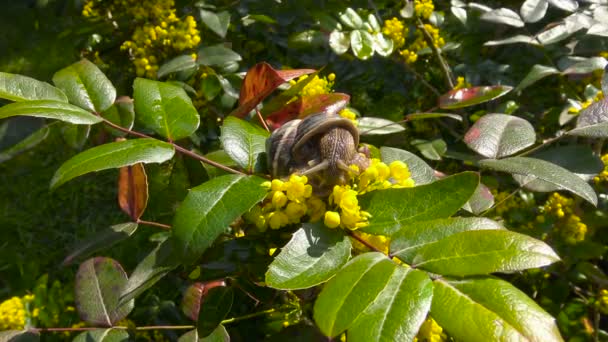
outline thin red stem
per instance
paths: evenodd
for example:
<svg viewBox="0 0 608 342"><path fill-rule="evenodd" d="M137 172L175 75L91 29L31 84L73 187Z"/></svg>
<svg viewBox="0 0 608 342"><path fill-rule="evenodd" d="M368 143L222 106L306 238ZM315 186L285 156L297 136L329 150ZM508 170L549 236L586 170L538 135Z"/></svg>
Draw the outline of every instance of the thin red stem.
<svg viewBox="0 0 608 342"><path fill-rule="evenodd" d="M158 227L163 229L168 230L172 229L172 226L156 222L151 221L147 221L139 219L136 222L136 223L146 225Z"/></svg>
<svg viewBox="0 0 608 342"><path fill-rule="evenodd" d="M265 120L262 115L258 109L256 109L256 114L263 127L267 130L266 131L270 132L270 129L267 124Z"/></svg>

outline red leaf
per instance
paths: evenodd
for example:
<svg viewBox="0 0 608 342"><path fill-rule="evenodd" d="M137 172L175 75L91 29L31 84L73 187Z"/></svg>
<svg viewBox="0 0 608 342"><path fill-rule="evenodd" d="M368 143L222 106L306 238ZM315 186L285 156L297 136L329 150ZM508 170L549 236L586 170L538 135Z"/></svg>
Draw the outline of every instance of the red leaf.
<svg viewBox="0 0 608 342"><path fill-rule="evenodd" d="M282 108L282 109L271 114L267 118L267 122L269 126L275 129L281 126L286 122L296 118L302 118L315 113L324 112L330 114L336 114L347 105L350 99L349 95L341 93L329 93L303 97L293 102Z"/></svg>
<svg viewBox="0 0 608 342"><path fill-rule="evenodd" d="M495 86L482 86L453 90L443 95L439 99L439 107L445 109L461 108L470 106L489 101L504 95L513 89L509 86L497 85Z"/></svg>
<svg viewBox="0 0 608 342"><path fill-rule="evenodd" d="M142 163L138 163L130 166L120 168L118 187L118 199L120 207L129 217L136 223L143 213L147 205L148 195L148 189L147 176Z"/></svg>
<svg viewBox="0 0 608 342"><path fill-rule="evenodd" d="M197 321L201 305L208 291L212 288L220 286L225 287L226 283L223 279L204 282L206 283L197 282L188 287L185 292L182 301L182 312L193 321Z"/></svg>
<svg viewBox="0 0 608 342"><path fill-rule="evenodd" d="M242 118L253 109L265 98L273 92L280 85L302 75L313 73L317 70L310 69L276 70L266 63L262 62L257 64L248 71L243 81L239 98L239 106L229 114Z"/></svg>

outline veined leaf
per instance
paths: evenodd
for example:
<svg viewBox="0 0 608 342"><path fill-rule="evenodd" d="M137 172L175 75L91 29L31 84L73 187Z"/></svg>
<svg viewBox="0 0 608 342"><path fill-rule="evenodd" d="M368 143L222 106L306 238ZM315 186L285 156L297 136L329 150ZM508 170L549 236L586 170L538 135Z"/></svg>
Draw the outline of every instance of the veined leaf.
<svg viewBox="0 0 608 342"><path fill-rule="evenodd" d="M141 217L147 205L148 199L148 184L146 172L142 163L138 163L133 165L120 168L118 186L118 199L119 205L124 212L135 222Z"/></svg>
<svg viewBox="0 0 608 342"><path fill-rule="evenodd" d="M129 340L129 335L127 330L107 328L108 329L97 329L83 332L78 335L74 338L73 342L89 342L93 341L98 342L125 342Z"/></svg>
<svg viewBox="0 0 608 342"><path fill-rule="evenodd" d="M70 102L88 111L100 113L108 109L114 102L116 98L116 90L109 79L106 76L97 66L86 59L82 60L71 65L56 72L53 77L53 82L56 86L64 91Z"/></svg>
<svg viewBox="0 0 608 342"><path fill-rule="evenodd" d="M50 100L31 100L33 101L16 102L0 107L0 119L16 116L29 116L55 119L74 124L84 124L89 125L101 122L101 118L81 108L65 102Z"/></svg>
<svg viewBox="0 0 608 342"><path fill-rule="evenodd" d="M539 80L547 76L555 74L559 74L559 70L552 67L537 64L532 67L531 72L529 72L515 89L515 91L520 91L533 84Z"/></svg>
<svg viewBox="0 0 608 342"><path fill-rule="evenodd" d="M63 266L69 265L77 258L85 257L95 252L104 248L108 248L117 243L128 238L134 234L138 227L138 223L129 222L127 223L119 224L111 226L107 229L103 230L89 238L83 242L78 244L75 250L66 257L62 263Z"/></svg>
<svg viewBox="0 0 608 342"><path fill-rule="evenodd" d="M405 129L402 125L386 119L373 117L363 117L359 119L359 123L358 128L361 135L380 135L391 134L405 131Z"/></svg>
<svg viewBox="0 0 608 342"><path fill-rule="evenodd" d="M23 75L0 72L0 98L15 101L44 100L50 100L62 102L68 102L67 96L59 89L49 84Z"/></svg>
<svg viewBox="0 0 608 342"><path fill-rule="evenodd" d="M412 178L417 186L429 183L435 181L434 171L426 162L416 155L407 151L390 147L381 147L380 149L382 161L388 165L393 161L398 160L406 163L410 172Z"/></svg>
<svg viewBox="0 0 608 342"><path fill-rule="evenodd" d="M451 109L467 107L493 100L506 94L511 91L512 87L500 85L494 86L483 86L453 90L443 95L439 99L439 107L445 109Z"/></svg>
<svg viewBox="0 0 608 342"><path fill-rule="evenodd" d="M270 134L259 126L250 123L235 117L230 116L225 119L222 127L220 139L222 143L224 151L241 167L251 173L262 170L265 163L265 148L266 140Z"/></svg>
<svg viewBox="0 0 608 342"><path fill-rule="evenodd" d="M502 114L486 114L479 119L466 133L464 140L468 147L480 154L488 158L501 158L511 155L528 147L534 144L536 137L534 129L531 124L527 121L518 117Z"/></svg>
<svg viewBox="0 0 608 342"><path fill-rule="evenodd" d="M486 12L481 15L480 19L492 22L505 24L510 26L519 27L523 27L524 23L520 17L517 13L509 9L505 8L501 8Z"/></svg>
<svg viewBox="0 0 608 342"><path fill-rule="evenodd" d="M540 20L545 16L548 6L548 2L545 0L525 0L520 9L520 13L524 21L528 23L534 23Z"/></svg>

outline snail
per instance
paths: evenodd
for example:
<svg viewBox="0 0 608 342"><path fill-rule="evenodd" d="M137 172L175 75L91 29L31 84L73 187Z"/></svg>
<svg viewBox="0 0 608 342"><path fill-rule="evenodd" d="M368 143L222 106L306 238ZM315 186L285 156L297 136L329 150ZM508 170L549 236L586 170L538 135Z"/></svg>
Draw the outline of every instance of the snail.
<svg viewBox="0 0 608 342"><path fill-rule="evenodd" d="M354 172L349 166L354 164L362 171L369 165L369 158L358 150L359 138L359 131L352 121L335 114L318 113L299 119L291 120L273 132L266 142L266 147L268 162L273 178L283 178L295 173L308 176L310 182L313 186L315 194L322 196L327 195L335 185L345 184Z"/></svg>

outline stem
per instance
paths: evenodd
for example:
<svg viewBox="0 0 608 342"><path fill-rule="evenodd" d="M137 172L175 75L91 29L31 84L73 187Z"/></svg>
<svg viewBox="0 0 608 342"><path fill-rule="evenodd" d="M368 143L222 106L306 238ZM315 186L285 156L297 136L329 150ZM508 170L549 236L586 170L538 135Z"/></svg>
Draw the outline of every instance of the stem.
<svg viewBox="0 0 608 342"><path fill-rule="evenodd" d="M141 220L142 219L138 219L136 222L136 223L146 225L158 227L163 229L168 230L172 229L172 226L156 222Z"/></svg>
<svg viewBox="0 0 608 342"><path fill-rule="evenodd" d="M245 173L239 171L211 160L203 156L197 154L182 147L171 141L167 142L170 144L179 152L195 159L223 170L231 173L241 175L245 175ZM102 117L98 114L99 117L103 120L105 124L113 128L125 133L142 138L153 138L145 134L133 131L117 125Z"/></svg>
<svg viewBox="0 0 608 342"><path fill-rule="evenodd" d="M275 312L276 310L273 308L274 309L270 309L250 314L232 318L224 320L220 323L224 324L228 324L256 317L261 316Z"/></svg>
<svg viewBox="0 0 608 342"><path fill-rule="evenodd" d="M377 252L384 254L384 252L380 250L353 232L351 231L347 231L347 234L354 238L356 240L364 245L370 249Z"/></svg>
<svg viewBox="0 0 608 342"><path fill-rule="evenodd" d="M520 157L525 156L537 151L564 137L566 136L566 134L562 134L562 135L552 138L549 139L543 142L543 143L532 148L517 155L515 156Z"/></svg>
<svg viewBox="0 0 608 342"><path fill-rule="evenodd" d="M29 329L29 331L38 332L65 332L90 331L94 330L103 329L100 327L81 327L77 328L35 328ZM182 325L178 326L148 326L136 327L133 329L137 331L150 330L176 330L193 329L196 327L193 325ZM123 326L114 326L110 329L123 330L129 330L130 328Z"/></svg>
<svg viewBox="0 0 608 342"><path fill-rule="evenodd" d="M424 77L410 66L407 63L403 62L404 67L410 72L413 73L416 78L425 86L434 93L437 97L441 97L441 93L434 86L424 79Z"/></svg>
<svg viewBox="0 0 608 342"><path fill-rule="evenodd" d="M270 132L270 130L260 111L257 108L256 110L256 114L258 119L267 132Z"/></svg>
<svg viewBox="0 0 608 342"><path fill-rule="evenodd" d="M423 22L417 17L418 27L423 33L426 42L431 49L438 60L440 66L445 76L446 82L450 89L454 89L454 82L452 73L447 63L443 57L438 47L434 43L433 38L424 26Z"/></svg>

